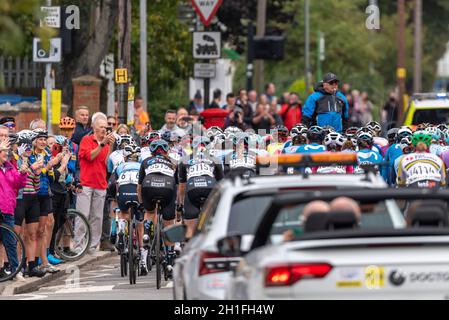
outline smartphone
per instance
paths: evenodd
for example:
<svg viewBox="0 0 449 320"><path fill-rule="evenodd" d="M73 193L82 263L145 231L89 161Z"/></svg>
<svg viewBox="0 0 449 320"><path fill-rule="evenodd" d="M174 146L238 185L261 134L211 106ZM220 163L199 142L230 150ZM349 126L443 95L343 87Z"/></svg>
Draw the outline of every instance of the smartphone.
<svg viewBox="0 0 449 320"><path fill-rule="evenodd" d="M107 134L113 133L112 132L112 127L108 127L106 128Z"/></svg>

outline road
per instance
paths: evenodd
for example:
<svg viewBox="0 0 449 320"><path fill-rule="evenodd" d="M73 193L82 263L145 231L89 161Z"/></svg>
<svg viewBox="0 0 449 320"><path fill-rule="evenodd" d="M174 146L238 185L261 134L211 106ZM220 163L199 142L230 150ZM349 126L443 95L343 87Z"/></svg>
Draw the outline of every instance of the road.
<svg viewBox="0 0 449 320"><path fill-rule="evenodd" d="M146 276L142 277L138 277L135 285L130 285L128 277L122 278L120 275L120 264L118 255L79 269L79 277L75 277L73 272L58 279L48 283L43 287L36 291L24 294L9 296L2 296L1 300L87 300L91 299L100 300L172 300L172 281L166 282L162 280L162 288L158 291L156 287L155 268ZM76 285L75 280L79 278L79 285Z"/></svg>

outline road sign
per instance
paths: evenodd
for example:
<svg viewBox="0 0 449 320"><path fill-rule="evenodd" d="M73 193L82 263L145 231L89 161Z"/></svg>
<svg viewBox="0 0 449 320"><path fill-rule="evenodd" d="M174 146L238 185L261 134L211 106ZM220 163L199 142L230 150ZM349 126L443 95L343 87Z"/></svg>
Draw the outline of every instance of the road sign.
<svg viewBox="0 0 449 320"><path fill-rule="evenodd" d="M193 37L193 57L196 59L217 59L221 57L221 32L194 32Z"/></svg>
<svg viewBox="0 0 449 320"><path fill-rule="evenodd" d="M46 26L54 28L60 28L61 14L60 7L58 6L51 6L49 7L41 7L41 11L44 16L43 21L41 18L40 23L40 27Z"/></svg>
<svg viewBox="0 0 449 320"><path fill-rule="evenodd" d="M207 64L195 63L194 68L194 78L215 78L216 74L216 65L214 64Z"/></svg>
<svg viewBox="0 0 449 320"><path fill-rule="evenodd" d="M42 41L38 38L33 38L33 62L44 62L48 63L59 62L61 61L62 43L61 38L50 38L50 48L46 49L42 47Z"/></svg>
<svg viewBox="0 0 449 320"><path fill-rule="evenodd" d="M115 69L115 81L117 84L121 84L128 83L128 73L126 68L118 68L120 69Z"/></svg>
<svg viewBox="0 0 449 320"><path fill-rule="evenodd" d="M192 0L192 3L203 24L206 26L208 26L215 15L222 2L222 0Z"/></svg>

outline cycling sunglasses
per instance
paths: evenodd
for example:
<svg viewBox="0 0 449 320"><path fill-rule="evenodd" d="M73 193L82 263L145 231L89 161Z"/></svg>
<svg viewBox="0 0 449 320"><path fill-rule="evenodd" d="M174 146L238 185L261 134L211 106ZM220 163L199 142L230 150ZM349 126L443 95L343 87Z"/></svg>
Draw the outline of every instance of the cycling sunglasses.
<svg viewBox="0 0 449 320"><path fill-rule="evenodd" d="M6 127L11 129L16 127L15 123L4 123L6 124L2 124L5 126L6 126Z"/></svg>

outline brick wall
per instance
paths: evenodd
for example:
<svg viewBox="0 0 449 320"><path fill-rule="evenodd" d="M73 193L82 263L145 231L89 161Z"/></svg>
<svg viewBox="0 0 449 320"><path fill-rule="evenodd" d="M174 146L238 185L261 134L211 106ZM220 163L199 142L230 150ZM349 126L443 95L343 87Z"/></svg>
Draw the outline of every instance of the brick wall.
<svg viewBox="0 0 449 320"><path fill-rule="evenodd" d="M100 111L100 92L102 80L93 76L88 75L73 79L73 104L74 110L79 106L83 105L89 107L90 115L96 112Z"/></svg>

